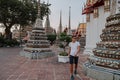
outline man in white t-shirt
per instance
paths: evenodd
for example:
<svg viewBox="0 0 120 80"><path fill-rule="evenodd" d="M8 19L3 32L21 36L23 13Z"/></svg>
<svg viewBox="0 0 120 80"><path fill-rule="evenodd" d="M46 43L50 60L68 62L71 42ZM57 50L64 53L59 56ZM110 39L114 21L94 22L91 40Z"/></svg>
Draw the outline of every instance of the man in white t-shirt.
<svg viewBox="0 0 120 80"><path fill-rule="evenodd" d="M72 42L69 43L69 49L68 53L70 61L70 70L71 76L71 80L74 80L73 71L73 64L75 64L75 67L74 74L77 74L77 70L78 62L78 55L80 51L80 43L76 40L76 36L72 36Z"/></svg>

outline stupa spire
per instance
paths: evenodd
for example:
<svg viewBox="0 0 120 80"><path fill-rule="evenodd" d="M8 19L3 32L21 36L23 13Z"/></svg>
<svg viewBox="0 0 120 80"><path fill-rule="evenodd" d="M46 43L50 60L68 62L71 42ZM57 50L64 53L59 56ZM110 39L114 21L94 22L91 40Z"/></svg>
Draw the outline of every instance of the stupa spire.
<svg viewBox="0 0 120 80"><path fill-rule="evenodd" d="M49 14L47 14L45 25L45 27L50 27L50 25ZM49 4L49 0L47 2L47 4Z"/></svg>
<svg viewBox="0 0 120 80"><path fill-rule="evenodd" d="M40 12L41 12L40 7L40 0L38 0L38 12L36 22L35 21L35 26L33 27L38 28L43 28L41 17Z"/></svg>
<svg viewBox="0 0 120 80"><path fill-rule="evenodd" d="M69 16L68 29L68 33L66 34L70 35L72 34L71 31L71 5L69 8Z"/></svg>
<svg viewBox="0 0 120 80"><path fill-rule="evenodd" d="M59 33L63 32L62 31L62 11L60 11L60 20L58 32Z"/></svg>
<svg viewBox="0 0 120 80"><path fill-rule="evenodd" d="M68 27L69 25L69 31L71 28L71 7L69 7L69 22Z"/></svg>
<svg viewBox="0 0 120 80"><path fill-rule="evenodd" d="M38 0L38 16L36 17L40 18L40 0Z"/></svg>
<svg viewBox="0 0 120 80"><path fill-rule="evenodd" d="M49 14L47 14L45 25L45 27L50 27L50 25Z"/></svg>

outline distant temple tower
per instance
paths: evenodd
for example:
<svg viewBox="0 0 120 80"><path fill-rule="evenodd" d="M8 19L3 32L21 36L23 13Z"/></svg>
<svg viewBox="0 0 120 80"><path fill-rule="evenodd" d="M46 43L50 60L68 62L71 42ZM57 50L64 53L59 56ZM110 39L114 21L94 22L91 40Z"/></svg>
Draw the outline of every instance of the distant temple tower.
<svg viewBox="0 0 120 80"><path fill-rule="evenodd" d="M58 33L57 31L58 35L61 33L62 33L62 12L60 10L60 21L58 29Z"/></svg>
<svg viewBox="0 0 120 80"><path fill-rule="evenodd" d="M69 7L69 18L68 29L68 33L66 34L71 35L72 35L71 28L71 7Z"/></svg>
<svg viewBox="0 0 120 80"><path fill-rule="evenodd" d="M45 33L48 34L55 34L54 30L50 25L49 15L48 14L46 19L45 26Z"/></svg>
<svg viewBox="0 0 120 80"><path fill-rule="evenodd" d="M50 23L49 14L47 14L45 25L45 32L47 35L50 34L56 34L54 29L51 27ZM48 1L47 3L49 4L49 0Z"/></svg>

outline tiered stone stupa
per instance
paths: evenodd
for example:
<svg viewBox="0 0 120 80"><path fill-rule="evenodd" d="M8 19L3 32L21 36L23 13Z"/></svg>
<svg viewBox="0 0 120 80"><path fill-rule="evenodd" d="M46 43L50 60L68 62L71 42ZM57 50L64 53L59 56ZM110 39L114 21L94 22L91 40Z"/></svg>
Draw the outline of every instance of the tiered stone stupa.
<svg viewBox="0 0 120 80"><path fill-rule="evenodd" d="M117 4L120 5L120 0L110 0L112 1L111 4L112 2L111 14L108 18L107 16L106 23L107 21L105 28L104 30L103 28L102 35L101 33L100 37L102 41L101 40L98 44L97 42L97 46L93 51L93 55L91 56L90 57L88 62L84 65L84 69L85 69L87 75L96 79L97 80L120 80L120 6L117 6ZM118 10L119 8L119 12Z"/></svg>
<svg viewBox="0 0 120 80"><path fill-rule="evenodd" d="M39 0L38 5L39 3L38 8L38 18L37 18L34 26L30 35L30 37L27 43L26 42L26 47L24 48L22 52L20 52L21 55L27 57L31 59L38 59L48 57L55 55L54 54L50 48L50 45L47 39L47 37L45 33L45 29L43 28L42 21L40 18L40 0Z"/></svg>

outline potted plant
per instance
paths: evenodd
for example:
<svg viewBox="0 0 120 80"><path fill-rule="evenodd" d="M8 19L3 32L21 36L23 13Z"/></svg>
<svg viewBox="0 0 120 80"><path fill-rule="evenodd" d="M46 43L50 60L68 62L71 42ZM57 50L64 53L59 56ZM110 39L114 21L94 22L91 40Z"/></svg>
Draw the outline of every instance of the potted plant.
<svg viewBox="0 0 120 80"><path fill-rule="evenodd" d="M63 51L64 52L60 52L58 56L58 62L63 62L64 63L69 62L69 60L68 53Z"/></svg>
<svg viewBox="0 0 120 80"><path fill-rule="evenodd" d="M61 33L59 39L61 42L59 46L59 47L63 49L63 51L61 51L58 55L58 62L63 62L64 63L69 62L69 59L68 54L65 49L67 45L68 45L71 40L71 38L65 33Z"/></svg>
<svg viewBox="0 0 120 80"><path fill-rule="evenodd" d="M65 49L66 45L66 42L61 42L63 43L60 43L59 47L63 49L58 55L58 62L63 62L64 63L69 62L69 59L68 54Z"/></svg>

